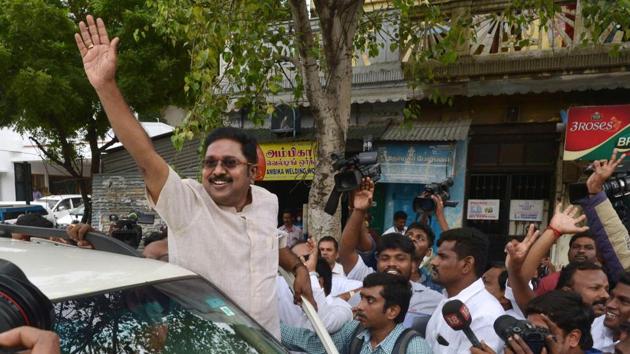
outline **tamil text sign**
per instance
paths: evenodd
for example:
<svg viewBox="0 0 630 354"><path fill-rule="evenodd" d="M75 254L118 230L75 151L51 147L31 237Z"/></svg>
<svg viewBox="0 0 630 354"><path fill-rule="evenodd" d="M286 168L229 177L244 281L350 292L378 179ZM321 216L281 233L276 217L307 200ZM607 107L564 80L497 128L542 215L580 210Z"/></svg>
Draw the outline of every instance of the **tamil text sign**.
<svg viewBox="0 0 630 354"><path fill-rule="evenodd" d="M623 151L628 151L630 147L630 105L616 105L614 106L594 106L574 107L569 110L565 141L564 160L586 160L609 159L615 147Z"/></svg>
<svg viewBox="0 0 630 354"><path fill-rule="evenodd" d="M308 141L304 142L268 143L260 144L257 149L258 157L258 174L255 180L272 181L303 180L312 180L316 163L316 146L314 142Z"/></svg>
<svg viewBox="0 0 630 354"><path fill-rule="evenodd" d="M440 182L453 175L453 164L455 152L455 145L414 145L402 144L400 145L387 145L378 147L378 162L380 163L382 172L381 182L390 183L414 183L425 184L429 183Z"/></svg>

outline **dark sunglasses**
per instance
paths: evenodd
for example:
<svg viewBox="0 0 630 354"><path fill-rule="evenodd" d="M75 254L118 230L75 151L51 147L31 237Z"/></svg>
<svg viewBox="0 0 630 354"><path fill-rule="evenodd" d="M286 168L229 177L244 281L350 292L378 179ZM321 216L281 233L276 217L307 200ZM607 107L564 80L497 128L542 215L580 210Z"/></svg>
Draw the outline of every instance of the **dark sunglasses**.
<svg viewBox="0 0 630 354"><path fill-rule="evenodd" d="M230 170L235 168L239 165L253 165L245 161L241 161L236 158L232 157L226 157L222 159L207 158L203 160L203 165L205 168L212 169L216 168L220 162L223 167Z"/></svg>

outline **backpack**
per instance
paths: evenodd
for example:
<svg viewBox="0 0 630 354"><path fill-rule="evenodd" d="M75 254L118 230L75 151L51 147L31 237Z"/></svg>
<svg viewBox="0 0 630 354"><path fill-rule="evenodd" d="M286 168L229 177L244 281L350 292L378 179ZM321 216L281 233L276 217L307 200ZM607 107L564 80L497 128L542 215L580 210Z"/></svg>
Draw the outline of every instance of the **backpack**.
<svg viewBox="0 0 630 354"><path fill-rule="evenodd" d="M410 328L405 328L396 340L392 353L406 353L407 348L410 341L415 337L420 335L418 332ZM358 335L365 328L359 324L352 334L352 340L350 346L349 354L360 354L361 350L364 340L357 337Z"/></svg>

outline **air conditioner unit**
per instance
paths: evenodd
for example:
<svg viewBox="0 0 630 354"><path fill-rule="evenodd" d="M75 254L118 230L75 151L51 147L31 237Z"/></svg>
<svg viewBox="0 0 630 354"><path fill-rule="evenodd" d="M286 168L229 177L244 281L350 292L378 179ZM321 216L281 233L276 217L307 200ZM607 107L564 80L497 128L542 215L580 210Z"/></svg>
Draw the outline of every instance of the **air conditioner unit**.
<svg viewBox="0 0 630 354"><path fill-rule="evenodd" d="M295 108L285 105L280 105L275 107L275 111L271 115L271 131L275 133L291 133L295 136L300 129L300 119L299 110Z"/></svg>

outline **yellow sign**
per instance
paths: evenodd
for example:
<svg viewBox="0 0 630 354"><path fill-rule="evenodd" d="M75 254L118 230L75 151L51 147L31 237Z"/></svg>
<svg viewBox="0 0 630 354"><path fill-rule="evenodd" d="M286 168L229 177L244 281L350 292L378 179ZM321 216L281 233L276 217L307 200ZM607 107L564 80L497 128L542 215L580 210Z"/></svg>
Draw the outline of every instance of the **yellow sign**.
<svg viewBox="0 0 630 354"><path fill-rule="evenodd" d="M317 161L316 152L316 146L315 142L305 141L301 142L271 143L260 144L257 149L258 157L258 174L255 180L272 181L303 180L312 180Z"/></svg>

